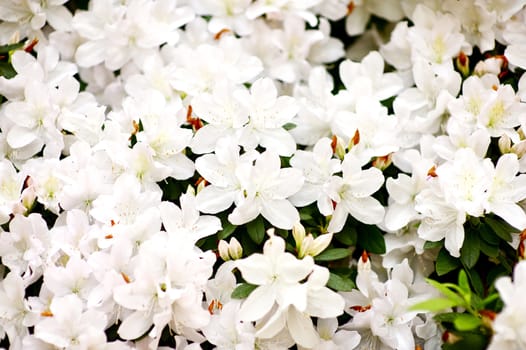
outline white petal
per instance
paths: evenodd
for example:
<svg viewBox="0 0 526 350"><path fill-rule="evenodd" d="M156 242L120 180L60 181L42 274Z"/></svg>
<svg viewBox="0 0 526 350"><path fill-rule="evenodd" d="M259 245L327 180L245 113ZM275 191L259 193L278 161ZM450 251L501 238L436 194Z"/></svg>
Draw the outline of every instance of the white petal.
<svg viewBox="0 0 526 350"><path fill-rule="evenodd" d="M313 348L318 342L319 337L317 332L315 330L311 318L307 314L301 313L294 308L290 307L287 313L287 324L290 334L294 340L297 344L307 348Z"/></svg>
<svg viewBox="0 0 526 350"><path fill-rule="evenodd" d="M270 282L272 278L271 262L267 256L257 253L256 253L244 259L237 261L236 266L240 270L243 277L245 281L252 284L259 285L264 285Z"/></svg>
<svg viewBox="0 0 526 350"><path fill-rule="evenodd" d="M125 319L123 321L118 330L118 333L120 337L126 340L132 340L138 338L146 333L151 326L153 321L152 316L145 312L139 311L135 311Z"/></svg>
<svg viewBox="0 0 526 350"><path fill-rule="evenodd" d="M356 219L366 224L378 224L383 220L385 212L384 208L379 201L372 197L367 197L363 198L354 198L351 200L346 200L342 202L350 214Z"/></svg>
<svg viewBox="0 0 526 350"><path fill-rule="evenodd" d="M225 210L229 208L232 204L236 195L236 192L227 189L223 189L213 186L207 186L199 192L196 197L197 202L197 206L200 211L206 213L210 213L214 214Z"/></svg>
<svg viewBox="0 0 526 350"><path fill-rule="evenodd" d="M272 225L278 228L285 229L292 229L293 225L300 220L299 214L296 208L287 200L280 200L262 201L261 213L263 217L269 221Z"/></svg>
<svg viewBox="0 0 526 350"><path fill-rule="evenodd" d="M265 285L257 288L253 291L243 303L239 312L239 316L241 320L246 321L255 321L262 318L270 311L273 306L275 302L275 292L272 285Z"/></svg>
<svg viewBox="0 0 526 350"><path fill-rule="evenodd" d="M11 148L20 148L28 145L37 139L35 131L22 127L15 125L9 131L7 135L7 142Z"/></svg>
<svg viewBox="0 0 526 350"><path fill-rule="evenodd" d="M308 304L306 312L311 316L325 318L336 317L342 314L345 306L345 302L342 296L331 290L325 287L314 290L309 290L308 297Z"/></svg>
<svg viewBox="0 0 526 350"><path fill-rule="evenodd" d="M105 46L101 42L97 41L89 41L79 46L75 54L75 59L77 63L80 67L91 67L96 65L104 61L106 50Z"/></svg>

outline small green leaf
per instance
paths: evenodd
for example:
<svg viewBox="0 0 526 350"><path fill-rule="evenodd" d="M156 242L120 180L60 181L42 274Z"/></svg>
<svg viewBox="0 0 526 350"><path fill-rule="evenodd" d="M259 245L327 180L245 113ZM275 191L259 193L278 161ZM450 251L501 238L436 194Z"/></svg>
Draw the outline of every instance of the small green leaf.
<svg viewBox="0 0 526 350"><path fill-rule="evenodd" d="M471 293L471 291L467 275L465 271L464 270L460 270L458 278L458 284L461 289L465 292L467 293Z"/></svg>
<svg viewBox="0 0 526 350"><path fill-rule="evenodd" d="M439 276L441 276L449 272L454 270L460 266L461 265L459 260L449 255L449 254L445 248L442 248L439 253L437 257L436 264L436 271Z"/></svg>
<svg viewBox="0 0 526 350"><path fill-rule="evenodd" d="M458 294L447 287L449 287L458 289L458 292L462 292L458 286L451 284L442 284L436 281L430 279L426 279L426 282L432 286L440 292L447 298L453 302L457 305L464 305L465 302L463 298Z"/></svg>
<svg viewBox="0 0 526 350"><path fill-rule="evenodd" d="M482 224L478 226L479 233L482 240L492 245L498 245L500 240L498 235L497 236L492 228L487 224Z"/></svg>
<svg viewBox="0 0 526 350"><path fill-rule="evenodd" d="M263 241L265 237L265 229L263 217L259 216L256 219L246 225L249 237L257 244L261 244Z"/></svg>
<svg viewBox="0 0 526 350"><path fill-rule="evenodd" d="M347 276L342 276L331 272L327 283L327 287L337 291L347 292L351 291L356 288L355 283Z"/></svg>
<svg viewBox="0 0 526 350"><path fill-rule="evenodd" d="M443 298L432 298L434 299L427 300L416 304L410 307L410 310L416 311L417 310L427 311L432 312L436 312L444 310L453 307L457 305L455 301L449 299Z"/></svg>
<svg viewBox="0 0 526 350"><path fill-rule="evenodd" d="M460 313L454 312L448 312L444 313L441 313L434 316L433 317L434 320L438 322L448 322L452 323L454 320L459 314Z"/></svg>
<svg viewBox="0 0 526 350"><path fill-rule="evenodd" d="M0 76L2 76L8 79L9 79L13 78L17 73L16 72L10 63L6 62L0 62Z"/></svg>
<svg viewBox="0 0 526 350"><path fill-rule="evenodd" d="M341 259L346 257L350 255L350 253L348 249L344 248L332 248L324 251L315 257L316 262L317 261L332 261Z"/></svg>
<svg viewBox="0 0 526 350"><path fill-rule="evenodd" d="M224 223L222 220L222 230L218 232L218 239L221 240L228 238L228 237L234 233L237 227L236 225L231 224L228 220L224 220Z"/></svg>
<svg viewBox="0 0 526 350"><path fill-rule="evenodd" d="M334 236L335 240L336 240L344 244L349 246L353 246L356 245L358 238L356 227L348 225L346 225L342 231Z"/></svg>
<svg viewBox="0 0 526 350"><path fill-rule="evenodd" d="M364 248L367 252L377 254L384 254L386 251L385 241L382 233L376 226L372 225L361 225L358 231L358 242L362 248Z"/></svg>
<svg viewBox="0 0 526 350"><path fill-rule="evenodd" d="M453 323L456 329L460 331L468 331L473 330L481 325L482 323L481 319L470 314L460 314L454 319Z"/></svg>
<svg viewBox="0 0 526 350"><path fill-rule="evenodd" d="M484 293L484 286L479 274L478 273L476 269L468 269L466 271L474 291L479 295L482 296Z"/></svg>
<svg viewBox="0 0 526 350"><path fill-rule="evenodd" d="M480 240L477 232L470 231L466 232L466 233L463 245L460 251L461 255L460 258L463 264L468 268L472 268L477 262L480 255Z"/></svg>
<svg viewBox="0 0 526 350"><path fill-rule="evenodd" d="M501 219L497 219L489 217L485 217L485 221L498 236L508 242L512 242L512 238L511 233L517 232L521 231L509 225Z"/></svg>
<svg viewBox="0 0 526 350"><path fill-rule="evenodd" d="M297 125L293 123L285 123L287 124L283 125L283 128L288 131L293 129L297 127Z"/></svg>
<svg viewBox="0 0 526 350"><path fill-rule="evenodd" d="M480 239L480 249L482 253L489 257L493 258L497 257L499 253L499 249L498 245L493 245L482 239L481 241Z"/></svg>
<svg viewBox="0 0 526 350"><path fill-rule="evenodd" d="M23 47L24 43L22 42L18 43L0 46L0 54L5 54Z"/></svg>
<svg viewBox="0 0 526 350"><path fill-rule="evenodd" d="M236 287L233 291L231 295L231 298L236 299L243 299L249 296L249 295L259 286L246 283L242 283Z"/></svg>
<svg viewBox="0 0 526 350"><path fill-rule="evenodd" d="M442 240L434 242L430 241L426 241L424 244L424 249L431 249L439 247L442 247L444 242Z"/></svg>

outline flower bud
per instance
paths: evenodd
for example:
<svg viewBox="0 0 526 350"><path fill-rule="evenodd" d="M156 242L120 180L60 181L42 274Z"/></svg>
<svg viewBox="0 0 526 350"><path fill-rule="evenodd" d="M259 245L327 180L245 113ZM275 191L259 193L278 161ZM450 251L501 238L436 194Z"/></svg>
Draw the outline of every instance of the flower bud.
<svg viewBox="0 0 526 350"><path fill-rule="evenodd" d="M242 247L238 240L234 237L232 237L229 245L228 250L230 257L234 260L240 259L242 257L243 251Z"/></svg>
<svg viewBox="0 0 526 350"><path fill-rule="evenodd" d="M331 233L326 233L319 236L315 239L311 241L306 252L307 255L310 255L314 257L318 255L326 249L331 242L332 240L333 234Z"/></svg>
<svg viewBox="0 0 526 350"><path fill-rule="evenodd" d="M292 230L292 234L294 238L296 244L296 248L299 250L304 239L306 235L305 229L302 224L298 222L293 226Z"/></svg>
<svg viewBox="0 0 526 350"><path fill-rule="evenodd" d="M230 259L229 248L229 244L224 240L220 240L218 245L218 249L220 257L225 261L229 261Z"/></svg>
<svg viewBox="0 0 526 350"><path fill-rule="evenodd" d="M499 149L502 154L510 153L511 151L511 140L509 136L505 134L499 138L498 143Z"/></svg>
<svg viewBox="0 0 526 350"><path fill-rule="evenodd" d="M469 62L469 58L465 53L461 51L457 57L456 56L455 63L456 67L462 75L464 78L470 75Z"/></svg>

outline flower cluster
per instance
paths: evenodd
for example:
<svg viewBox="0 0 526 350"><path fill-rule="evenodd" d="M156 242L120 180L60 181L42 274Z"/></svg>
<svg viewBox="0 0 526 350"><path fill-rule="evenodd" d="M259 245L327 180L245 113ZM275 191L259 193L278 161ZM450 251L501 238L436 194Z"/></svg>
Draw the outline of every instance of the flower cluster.
<svg viewBox="0 0 526 350"><path fill-rule="evenodd" d="M526 290L526 58L526 1L330 0L2 0L0 12L0 347L12 349L90 349L113 350L152 349L402 349L523 349L526 345L526 335L521 317L526 307L521 297Z"/></svg>

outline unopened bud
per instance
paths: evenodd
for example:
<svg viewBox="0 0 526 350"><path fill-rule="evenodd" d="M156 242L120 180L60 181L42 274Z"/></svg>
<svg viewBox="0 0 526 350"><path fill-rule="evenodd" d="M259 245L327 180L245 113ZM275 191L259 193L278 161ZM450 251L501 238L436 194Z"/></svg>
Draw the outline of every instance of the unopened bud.
<svg viewBox="0 0 526 350"><path fill-rule="evenodd" d="M346 152L346 148L342 139L335 135L332 137L332 141L331 146L334 154L341 160L343 160L345 156Z"/></svg>
<svg viewBox="0 0 526 350"><path fill-rule="evenodd" d="M392 163L392 154L388 154L388 155L380 157L376 157L373 162L372 165L377 168L383 171L384 170L389 167Z"/></svg>
<svg viewBox="0 0 526 350"><path fill-rule="evenodd" d="M308 249L306 250L306 254L314 257L318 255L322 252L328 247L332 240L333 234L331 233L327 233L319 236L310 243Z"/></svg>
<svg viewBox="0 0 526 350"><path fill-rule="evenodd" d="M228 261L232 259L230 259L229 248L229 244L224 240L220 240L218 245L218 249L220 257L225 261Z"/></svg>
<svg viewBox="0 0 526 350"><path fill-rule="evenodd" d="M523 140L518 143L514 144L511 149L511 152L515 153L519 159L523 157L526 153L526 140Z"/></svg>
<svg viewBox="0 0 526 350"><path fill-rule="evenodd" d="M240 259L241 258L243 254L243 250L241 245L238 240L234 237L232 237L229 245L228 250L230 257L234 260Z"/></svg>
<svg viewBox="0 0 526 350"><path fill-rule="evenodd" d="M299 250L303 241L305 238L306 234L305 229L302 224L298 222L293 226L292 230L292 234L296 244L296 248Z"/></svg>
<svg viewBox="0 0 526 350"><path fill-rule="evenodd" d="M455 60L455 63L456 67L462 75L464 77L466 77L470 75L469 62L469 58L465 53L461 51Z"/></svg>
<svg viewBox="0 0 526 350"><path fill-rule="evenodd" d="M498 141L498 145L499 149L502 154L510 153L511 151L511 140L509 136L505 134L501 136Z"/></svg>

